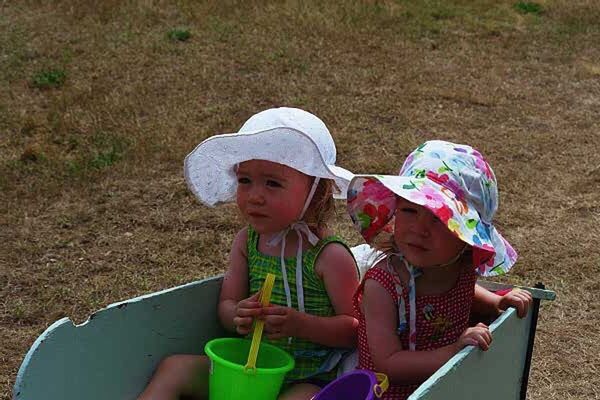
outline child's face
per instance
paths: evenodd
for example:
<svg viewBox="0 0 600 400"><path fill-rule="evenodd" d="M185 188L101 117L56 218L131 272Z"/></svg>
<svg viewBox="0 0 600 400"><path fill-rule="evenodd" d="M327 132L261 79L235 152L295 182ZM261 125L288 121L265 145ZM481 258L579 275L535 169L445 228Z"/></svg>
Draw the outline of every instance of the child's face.
<svg viewBox="0 0 600 400"><path fill-rule="evenodd" d="M277 163L260 160L251 160L239 164L236 174L238 179L237 196L237 205L248 222L259 234L274 233L281 231L299 218L312 183L312 178L292 168Z"/></svg>
<svg viewBox="0 0 600 400"><path fill-rule="evenodd" d="M446 263L456 256L466 244L458 238L430 211L426 208L398 197L395 215L394 240L399 250L412 265L423 268L430 267Z"/></svg>

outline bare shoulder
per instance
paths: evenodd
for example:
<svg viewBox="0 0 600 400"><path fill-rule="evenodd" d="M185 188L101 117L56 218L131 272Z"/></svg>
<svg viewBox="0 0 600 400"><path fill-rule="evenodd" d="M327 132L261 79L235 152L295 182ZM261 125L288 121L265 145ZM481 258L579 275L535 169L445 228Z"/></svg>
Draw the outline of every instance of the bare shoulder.
<svg viewBox="0 0 600 400"><path fill-rule="evenodd" d="M378 281L374 279L371 279L367 278L364 282L364 286L363 293L365 297L369 297L372 294L386 293L387 292L383 285Z"/></svg>
<svg viewBox="0 0 600 400"><path fill-rule="evenodd" d="M373 275L369 274L364 277L364 284L365 290L377 287L379 287L383 288L383 287L380 282L376 279L375 280ZM369 268L369 270L379 269L380 270L384 270L384 272L387 268L387 261L384 259L377 261L374 265Z"/></svg>
<svg viewBox="0 0 600 400"><path fill-rule="evenodd" d="M229 257L229 263L226 271L221 289L220 296L220 300L229 299L241 300L248 292L247 284L248 280L248 272L246 243L248 236L247 227L237 233L234 239Z"/></svg>
<svg viewBox="0 0 600 400"><path fill-rule="evenodd" d="M374 274L374 270L382 270L387 271L387 261L384 257L383 259L376 259L373 264L368 264L363 266L361 272L363 278L367 279Z"/></svg>
<svg viewBox="0 0 600 400"><path fill-rule="evenodd" d="M248 229L249 228L245 227L239 231L236 235L233 241L231 251L233 253L240 253L245 256L247 256L247 247L248 233Z"/></svg>
<svg viewBox="0 0 600 400"><path fill-rule="evenodd" d="M334 242L326 245L321 251L315 263L315 271L321 278L330 271L335 271L336 274L341 273L349 273L354 275L358 275L356 262L349 249L341 243Z"/></svg>

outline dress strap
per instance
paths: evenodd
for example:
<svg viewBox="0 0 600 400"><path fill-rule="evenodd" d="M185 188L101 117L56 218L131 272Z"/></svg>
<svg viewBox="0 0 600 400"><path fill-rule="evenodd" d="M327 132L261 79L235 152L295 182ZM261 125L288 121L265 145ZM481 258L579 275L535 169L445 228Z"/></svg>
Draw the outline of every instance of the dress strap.
<svg viewBox="0 0 600 400"><path fill-rule="evenodd" d="M420 270L410 265L402 255L393 253L388 256L386 262L386 266L393 279L397 296L398 320L397 335L406 331L408 326L409 332L408 342L410 351L415 351L416 347L416 291L415 278L420 275ZM407 325L406 310L406 306L403 294L403 285L400 276L390 261L392 256L398 256L409 273L408 293L409 305L409 319Z"/></svg>

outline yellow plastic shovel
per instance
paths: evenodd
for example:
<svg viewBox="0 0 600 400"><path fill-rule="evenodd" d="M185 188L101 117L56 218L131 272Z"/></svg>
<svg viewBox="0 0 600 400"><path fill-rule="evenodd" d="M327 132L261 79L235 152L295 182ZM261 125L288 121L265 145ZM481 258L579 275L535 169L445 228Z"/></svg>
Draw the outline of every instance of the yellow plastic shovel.
<svg viewBox="0 0 600 400"><path fill-rule="evenodd" d="M246 372L256 372L256 362L263 331L264 325L264 321L258 318L255 322L251 345L247 362L244 368ZM275 279L275 274L268 273L263 284L259 298L259 300L263 307L269 306L272 290Z"/></svg>

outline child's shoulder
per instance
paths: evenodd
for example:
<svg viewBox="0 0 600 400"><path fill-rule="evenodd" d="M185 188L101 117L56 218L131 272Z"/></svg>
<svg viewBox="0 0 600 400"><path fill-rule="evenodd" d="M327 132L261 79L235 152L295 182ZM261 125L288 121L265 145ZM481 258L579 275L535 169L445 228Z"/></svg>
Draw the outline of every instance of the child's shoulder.
<svg viewBox="0 0 600 400"><path fill-rule="evenodd" d="M250 234L248 227L245 227L239 230L234 238L232 245L232 251L237 250L241 252L245 255L247 255L247 242Z"/></svg>
<svg viewBox="0 0 600 400"><path fill-rule="evenodd" d="M250 234L250 230L248 226L245 226L237 232L235 238L234 237L234 242L238 240L243 240L243 241L247 240Z"/></svg>
<svg viewBox="0 0 600 400"><path fill-rule="evenodd" d="M347 254L354 258L352 250L344 239L340 236L336 234L330 229L324 229L318 232L312 231L318 238L318 242L311 247L311 251L316 257L320 258L332 252L333 256Z"/></svg>
<svg viewBox="0 0 600 400"><path fill-rule="evenodd" d="M377 277L391 275L387 267L387 258L380 258L375 261L366 271L364 275L364 279L373 279Z"/></svg>
<svg viewBox="0 0 600 400"><path fill-rule="evenodd" d="M330 240L321 248L315 261L315 272L322 277L323 274L334 270L336 274L340 274L349 273L356 274L358 280L358 271L355 259L352 252L348 246L342 240Z"/></svg>
<svg viewBox="0 0 600 400"><path fill-rule="evenodd" d="M352 261L352 263L355 263L354 255L349 247L341 240L328 240L322 247L319 252L318 260L333 261L341 259L347 259Z"/></svg>
<svg viewBox="0 0 600 400"><path fill-rule="evenodd" d="M383 290L388 293L388 295L395 299L397 295L396 288L396 280L388 267L387 258L384 257L377 260L365 273L362 279L363 291L366 293L374 290L378 291Z"/></svg>

